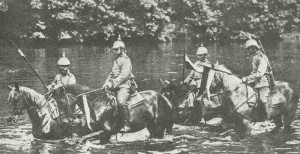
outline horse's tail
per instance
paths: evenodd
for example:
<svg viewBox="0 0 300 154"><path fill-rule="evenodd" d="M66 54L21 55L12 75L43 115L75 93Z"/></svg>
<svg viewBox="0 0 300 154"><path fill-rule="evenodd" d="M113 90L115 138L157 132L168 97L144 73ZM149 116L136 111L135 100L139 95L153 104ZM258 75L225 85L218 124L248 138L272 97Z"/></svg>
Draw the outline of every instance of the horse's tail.
<svg viewBox="0 0 300 154"><path fill-rule="evenodd" d="M283 93L283 94L286 99L285 109L283 114L284 114L283 118L285 127L289 127L293 121L294 120L297 108L298 105L300 101L299 96L299 95L295 90L291 88L289 84L286 84L286 88Z"/></svg>

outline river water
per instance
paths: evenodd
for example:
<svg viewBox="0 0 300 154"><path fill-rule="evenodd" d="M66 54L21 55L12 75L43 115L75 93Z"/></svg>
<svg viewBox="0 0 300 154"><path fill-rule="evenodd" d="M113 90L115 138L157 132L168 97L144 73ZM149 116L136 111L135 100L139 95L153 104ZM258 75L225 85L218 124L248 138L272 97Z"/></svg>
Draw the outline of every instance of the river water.
<svg viewBox="0 0 300 154"><path fill-rule="evenodd" d="M167 135L163 140L147 140L147 131L144 130L140 132L130 134L114 136L109 144L102 146L88 142L85 144L74 144L66 140L54 141L50 141L34 139L31 134L31 124L25 114L18 125L7 124L4 117L8 115L7 111L8 107L7 99L9 90L6 85L11 85L16 81L19 85L31 88L41 93L46 93L42 85L26 63L20 56L15 48L7 47L0 47L0 106L0 153L157 153L161 152L166 153L277 153L298 153L300 150L300 109L297 110L297 115L293 124L295 132L288 134L271 134L267 132L263 132L255 134L241 141L235 141L232 139L233 133L231 132L221 136L222 131L214 131L206 126L184 126L178 125L174 126L174 131L172 135ZM28 60L32 65L45 83L50 84L58 71L56 64L63 51L71 62L70 70L76 77L78 83L95 88L101 87L112 65L112 61L113 57L109 47L101 46L90 46L72 45L74 46L53 47L53 46L37 49L30 47L21 47ZM188 43L150 44L152 43L136 44L127 44L128 55L133 63L133 71L140 91L149 89L157 91L160 87L159 79L181 79L188 74L190 70L185 70L183 74L182 62L184 50L186 51L192 61L196 60L195 52L199 44L195 43ZM300 85L300 43L294 42L279 42L275 43L265 43L264 46L274 71L275 79L286 81L294 85L299 91ZM209 60L213 63L217 61L231 70L234 74L246 75L251 72L251 60L244 55L243 45L237 43L227 44L228 45L212 44L207 45L209 52Z"/></svg>

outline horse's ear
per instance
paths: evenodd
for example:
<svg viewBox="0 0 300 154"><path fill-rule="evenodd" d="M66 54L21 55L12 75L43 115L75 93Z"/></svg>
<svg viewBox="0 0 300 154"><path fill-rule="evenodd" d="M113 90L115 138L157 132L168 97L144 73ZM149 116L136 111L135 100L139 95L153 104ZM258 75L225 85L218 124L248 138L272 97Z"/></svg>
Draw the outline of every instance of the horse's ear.
<svg viewBox="0 0 300 154"><path fill-rule="evenodd" d="M159 79L162 86L164 86L164 81L161 79Z"/></svg>
<svg viewBox="0 0 300 154"><path fill-rule="evenodd" d="M6 86L11 90L13 89L13 87L9 85Z"/></svg>
<svg viewBox="0 0 300 154"><path fill-rule="evenodd" d="M15 82L14 84L15 86L15 90L18 91L20 90L19 87L18 83Z"/></svg>
<svg viewBox="0 0 300 154"><path fill-rule="evenodd" d="M218 60L215 64L215 66L218 66L219 64Z"/></svg>

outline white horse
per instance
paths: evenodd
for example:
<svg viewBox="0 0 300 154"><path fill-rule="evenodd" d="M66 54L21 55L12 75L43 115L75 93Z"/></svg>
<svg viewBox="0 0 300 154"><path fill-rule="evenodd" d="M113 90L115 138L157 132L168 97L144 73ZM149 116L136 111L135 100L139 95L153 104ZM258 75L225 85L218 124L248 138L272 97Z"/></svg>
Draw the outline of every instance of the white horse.
<svg viewBox="0 0 300 154"><path fill-rule="evenodd" d="M44 95L40 94L33 90L29 88L25 87L19 87L18 84L15 84L15 87L11 87L10 86L11 90L9 94L8 100L10 104L10 108L9 109L15 117L23 114L25 110L26 110L32 124L32 133L35 138L44 139L61 139L72 135L70 122L69 117L70 114L68 108L68 104L56 104L56 101L52 98L47 100Z"/></svg>
<svg viewBox="0 0 300 154"><path fill-rule="evenodd" d="M299 100L299 96L294 90L289 83L281 81L277 81L276 85L278 89L278 92L270 94L269 100L267 104L262 104L258 99L258 94L255 89L248 85L243 83L240 78L232 74L230 70L229 70L222 65L215 64L215 70L211 70L208 81L212 81L207 85L210 85L210 88L218 88L223 90L225 97L222 105L223 107L223 118L227 119L235 124L235 131L240 137L244 137L248 133L250 133L249 125L251 121L257 121L255 113L263 115L262 111L271 117L264 117L264 119L273 119L276 126L273 131L278 131L284 125L284 131L291 131L291 123L293 122L298 104ZM254 107L253 104L257 104L261 108ZM271 104L280 104L276 106Z"/></svg>

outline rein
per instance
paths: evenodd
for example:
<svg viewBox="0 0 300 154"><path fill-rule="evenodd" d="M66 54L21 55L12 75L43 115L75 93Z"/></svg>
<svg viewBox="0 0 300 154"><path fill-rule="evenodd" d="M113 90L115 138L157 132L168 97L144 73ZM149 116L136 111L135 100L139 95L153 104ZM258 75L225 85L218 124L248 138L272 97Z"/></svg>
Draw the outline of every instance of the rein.
<svg viewBox="0 0 300 154"><path fill-rule="evenodd" d="M179 104L185 100L183 99L186 99L191 92L190 91L188 92L184 95L185 96L179 99L179 100L175 102L175 104ZM172 90L171 93L173 96L176 96L175 92ZM163 88L163 86L160 91L161 94ZM164 94L165 94L163 91L162 95L165 96Z"/></svg>

